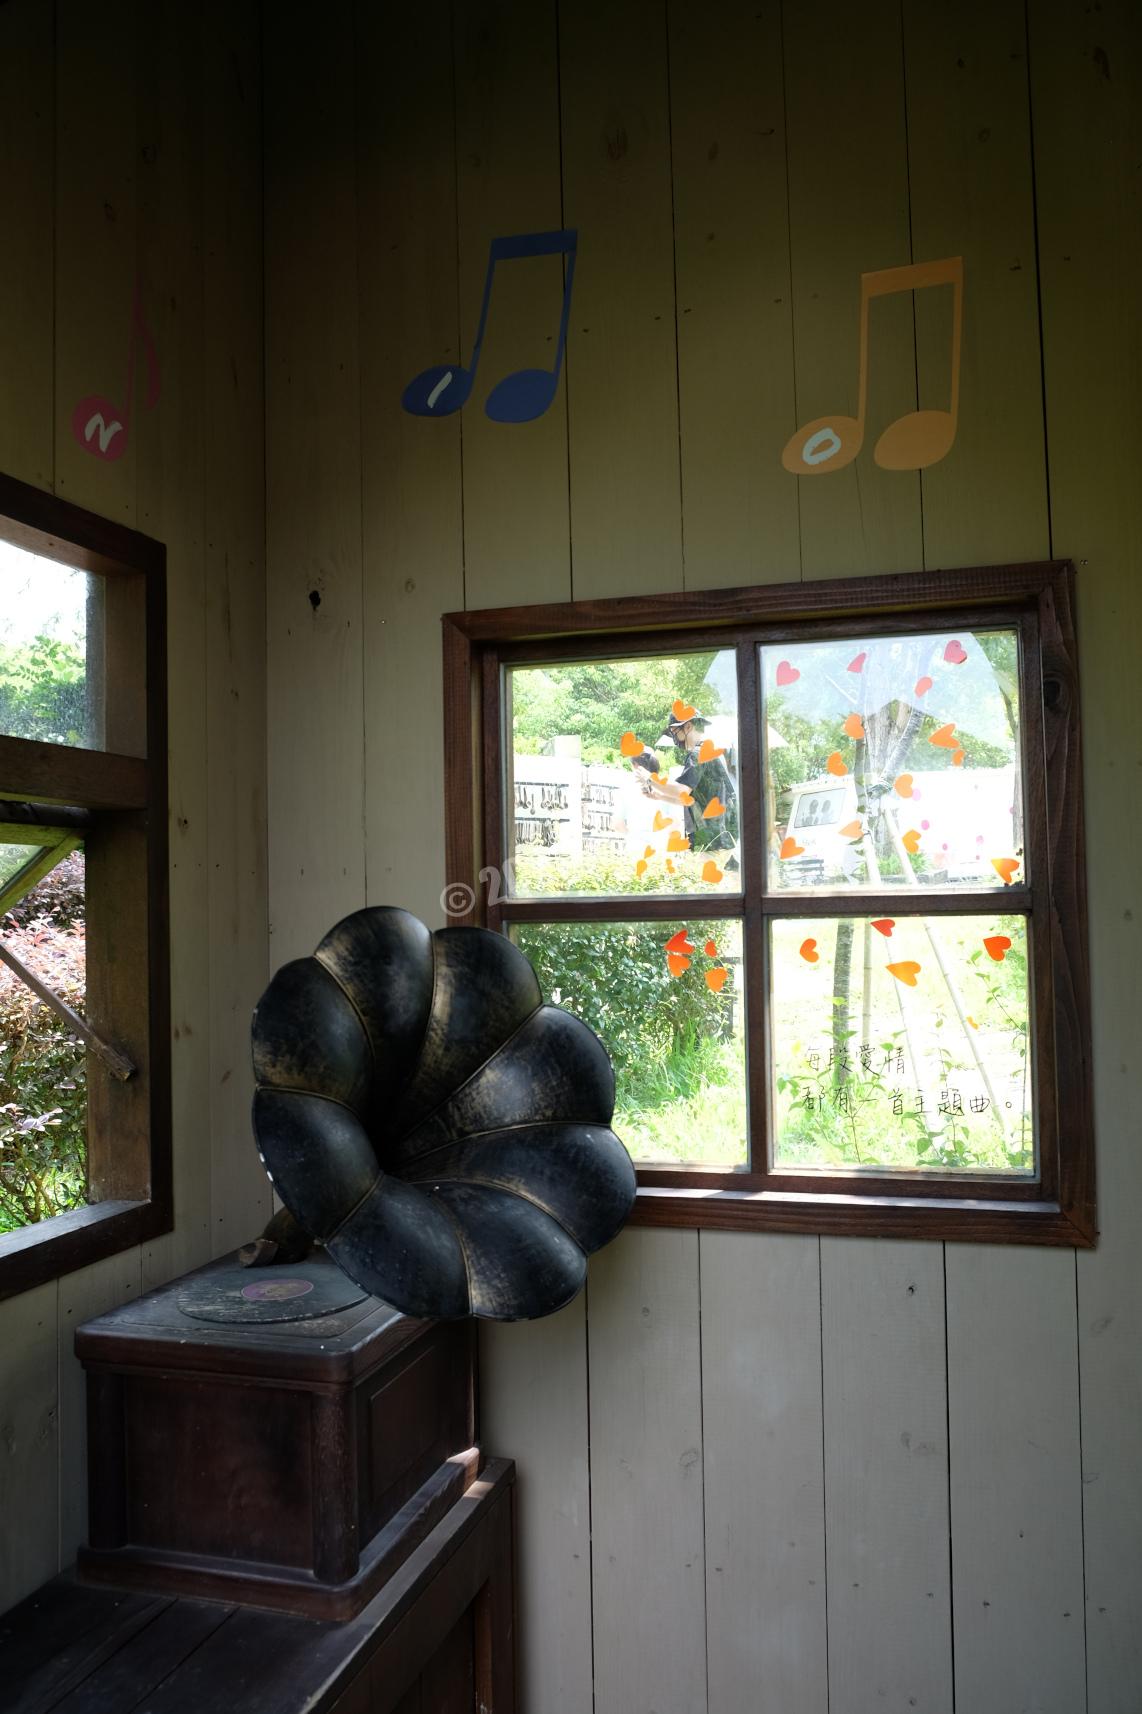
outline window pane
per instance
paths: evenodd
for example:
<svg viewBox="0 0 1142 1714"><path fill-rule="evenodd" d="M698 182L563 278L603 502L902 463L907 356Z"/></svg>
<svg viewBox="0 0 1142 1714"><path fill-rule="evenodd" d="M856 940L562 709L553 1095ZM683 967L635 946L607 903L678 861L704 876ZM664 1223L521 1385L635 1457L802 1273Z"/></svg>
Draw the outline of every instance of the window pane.
<svg viewBox="0 0 1142 1714"><path fill-rule="evenodd" d="M89 709L87 673L87 609L89 585L98 588L98 579L0 540L0 734L72 746L101 747Z"/></svg>
<svg viewBox="0 0 1142 1714"><path fill-rule="evenodd" d="M774 1166L779 1170L890 1170L1027 1174L1034 1171L1026 919L998 915L930 918L777 920L771 926L770 1082L774 1115Z"/></svg>
<svg viewBox="0 0 1142 1714"><path fill-rule="evenodd" d="M995 887L1025 879L1017 633L998 630L776 645L763 647L768 885L773 888Z"/></svg>
<svg viewBox="0 0 1142 1714"><path fill-rule="evenodd" d="M16 1230L83 1204L87 1201L85 1051L55 1012L43 1004L8 966L0 964L0 1233ZM72 852L0 919L0 932L15 955L71 1007L83 1014L85 995L85 923L84 860L81 852Z"/></svg>
<svg viewBox="0 0 1142 1714"><path fill-rule="evenodd" d="M512 753L505 785L509 890L519 897L740 890L736 661L732 649L677 656L508 669L507 684Z"/></svg>
<svg viewBox="0 0 1142 1714"><path fill-rule="evenodd" d="M0 890L6 887L8 883L34 860L46 848L42 845L0 842Z"/></svg>
<svg viewBox="0 0 1142 1714"><path fill-rule="evenodd" d="M616 923L516 925L512 937L534 965L545 998L580 1016L600 1037L611 1056L616 1076L615 1130L637 1162L648 1164L698 1163L742 1168L747 1160L744 976L740 922L714 923Z"/></svg>

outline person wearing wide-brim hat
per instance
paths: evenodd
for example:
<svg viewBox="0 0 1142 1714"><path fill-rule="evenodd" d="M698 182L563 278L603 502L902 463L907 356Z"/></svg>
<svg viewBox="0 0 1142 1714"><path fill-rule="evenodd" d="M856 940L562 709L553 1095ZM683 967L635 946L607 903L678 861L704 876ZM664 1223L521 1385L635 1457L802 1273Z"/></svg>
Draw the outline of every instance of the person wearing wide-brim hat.
<svg viewBox="0 0 1142 1714"><path fill-rule="evenodd" d="M686 719L680 719L671 710L660 736L672 742L684 763L675 780L660 782L648 777L646 788L648 795L681 805L688 793L693 801L684 804L685 828L692 851L732 851L738 840L737 786L721 754L703 762L699 758L706 718L695 709ZM722 814L712 817L703 814L716 798L723 805ZM730 859L730 865L736 867L736 860Z"/></svg>

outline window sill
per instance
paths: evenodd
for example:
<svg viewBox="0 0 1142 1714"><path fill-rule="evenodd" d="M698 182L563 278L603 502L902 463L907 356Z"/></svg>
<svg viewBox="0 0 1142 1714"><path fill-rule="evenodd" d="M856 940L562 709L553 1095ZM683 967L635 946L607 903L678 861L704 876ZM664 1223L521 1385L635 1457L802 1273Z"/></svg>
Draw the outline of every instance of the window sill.
<svg viewBox="0 0 1142 1714"><path fill-rule="evenodd" d="M1065 1210L1055 1201L986 1201L964 1198L925 1198L827 1193L817 1194L640 1185L630 1224L683 1229L746 1230L834 1236L890 1237L989 1243L997 1242L1080 1248L1095 1248L1098 1232L1080 1209Z"/></svg>
<svg viewBox="0 0 1142 1714"><path fill-rule="evenodd" d="M0 1237L0 1300L11 1297L173 1229L170 1211L155 1201L130 1201L116 1200L84 1207Z"/></svg>

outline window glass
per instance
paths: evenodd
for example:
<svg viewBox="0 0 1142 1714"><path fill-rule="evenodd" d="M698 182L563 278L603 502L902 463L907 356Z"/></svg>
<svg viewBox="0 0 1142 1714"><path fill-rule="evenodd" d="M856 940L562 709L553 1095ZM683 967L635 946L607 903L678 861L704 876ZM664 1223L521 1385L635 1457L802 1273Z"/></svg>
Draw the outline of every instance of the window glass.
<svg viewBox="0 0 1142 1714"><path fill-rule="evenodd" d="M88 594L99 582L83 572L31 553L0 539L0 734L71 746L100 747L90 711L87 660Z"/></svg>
<svg viewBox="0 0 1142 1714"><path fill-rule="evenodd" d="M0 842L0 891L41 854L45 847L41 845L21 843L10 843Z"/></svg>
<svg viewBox="0 0 1142 1714"><path fill-rule="evenodd" d="M875 1169L1025 1175L1034 1172L1026 921L1022 916L780 919L771 924L770 1070L774 1167L790 1171Z"/></svg>
<svg viewBox="0 0 1142 1714"><path fill-rule="evenodd" d="M512 742L505 783L507 891L523 896L740 891L740 809L737 771L738 713L735 652L725 650L661 657L507 669L508 721Z"/></svg>
<svg viewBox="0 0 1142 1714"><path fill-rule="evenodd" d="M765 746L768 886L772 889L1002 888L1025 880L1017 634L1011 630L963 631L765 646L761 651L766 723Z"/></svg>
<svg viewBox="0 0 1142 1714"><path fill-rule="evenodd" d="M44 1004L8 966L0 963L0 1233L11 1232L82 1205L87 1200L85 1051L55 1011ZM0 934L22 963L82 1016L86 990L84 857L79 850L68 855L0 919Z"/></svg>
<svg viewBox="0 0 1142 1714"><path fill-rule="evenodd" d="M643 1164L744 1166L747 1159L744 974L741 924L733 921L515 924L512 936L534 966L545 998L579 1015L599 1035L611 1056L617 1081L614 1128L634 1158Z"/></svg>

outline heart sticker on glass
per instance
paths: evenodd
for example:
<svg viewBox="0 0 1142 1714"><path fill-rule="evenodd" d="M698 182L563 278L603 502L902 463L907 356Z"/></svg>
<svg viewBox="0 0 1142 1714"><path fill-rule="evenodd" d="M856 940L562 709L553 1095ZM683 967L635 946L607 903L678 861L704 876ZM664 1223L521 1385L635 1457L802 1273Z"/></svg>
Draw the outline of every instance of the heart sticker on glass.
<svg viewBox="0 0 1142 1714"><path fill-rule="evenodd" d="M642 754L645 749L644 743L636 735L632 730L623 734L620 740L620 752L625 757L632 758Z"/></svg>
<svg viewBox="0 0 1142 1714"><path fill-rule="evenodd" d="M689 838L676 831L669 833L667 844L667 851L674 853L682 852L690 849Z"/></svg>
<svg viewBox="0 0 1142 1714"><path fill-rule="evenodd" d="M1005 885L1010 885L1019 866L1018 858L1005 857L991 859L992 865L1000 876Z"/></svg>
<svg viewBox="0 0 1142 1714"><path fill-rule="evenodd" d="M660 831L668 827L673 825L673 818L663 815L661 811L656 811L653 822L653 827L655 831Z"/></svg>
<svg viewBox="0 0 1142 1714"><path fill-rule="evenodd" d="M802 958L811 963L816 963L819 959L819 953L817 949L817 942L815 938L807 938L800 946L799 951Z"/></svg>
<svg viewBox="0 0 1142 1714"><path fill-rule="evenodd" d="M990 957L997 962L1001 962L1005 959L1006 953L1013 944L1009 937L1001 935L984 937L983 944Z"/></svg>
<svg viewBox="0 0 1142 1714"><path fill-rule="evenodd" d="M946 646L943 655L944 660L951 664L962 664L967 658L967 653L958 639L951 639Z"/></svg>
<svg viewBox="0 0 1142 1714"><path fill-rule="evenodd" d="M846 824L839 829L840 836L853 840L862 837L864 830L860 820L855 820Z"/></svg>
<svg viewBox="0 0 1142 1714"><path fill-rule="evenodd" d="M681 929L665 943L665 950L669 953L677 953L692 954L695 946L690 942L687 929Z"/></svg>
<svg viewBox="0 0 1142 1714"><path fill-rule="evenodd" d="M867 651L861 651L849 664L847 670L851 673L858 674L862 671L867 659Z"/></svg>
<svg viewBox="0 0 1142 1714"><path fill-rule="evenodd" d="M959 747L959 741L955 736L955 723L948 723L941 726L929 736L929 743L934 746L955 749Z"/></svg>
<svg viewBox="0 0 1142 1714"><path fill-rule="evenodd" d="M715 993L720 992L728 977L727 968L718 966L705 972L705 979L708 987Z"/></svg>
<svg viewBox="0 0 1142 1714"><path fill-rule="evenodd" d="M715 746L710 738L705 738L701 743L698 753L698 762L705 763L725 754L724 749Z"/></svg>
<svg viewBox="0 0 1142 1714"><path fill-rule="evenodd" d="M646 873L648 866L646 859L639 859L636 863L635 867L636 871L636 876L639 877Z"/></svg>
<svg viewBox="0 0 1142 1714"><path fill-rule="evenodd" d="M909 829L902 835L902 842L906 850L911 854L915 854L919 846L921 838L920 832L915 829Z"/></svg>
<svg viewBox="0 0 1142 1714"><path fill-rule="evenodd" d="M855 740L861 740L865 738L865 733L861 716L855 712L848 715L843 725L844 733Z"/></svg>
<svg viewBox="0 0 1142 1714"><path fill-rule="evenodd" d="M872 919L872 927L886 937L890 937L895 924L895 919Z"/></svg>
<svg viewBox="0 0 1142 1714"><path fill-rule="evenodd" d="M839 752L835 751L827 758L826 768L829 773L836 777L842 777L850 772Z"/></svg>
<svg viewBox="0 0 1142 1714"><path fill-rule="evenodd" d="M779 853L781 859L788 859L803 854L804 847L798 845L792 836L787 836L782 842Z"/></svg>
<svg viewBox="0 0 1142 1714"><path fill-rule="evenodd" d="M716 795L710 801L702 813L704 819L712 819L717 818L725 814L725 806Z"/></svg>
<svg viewBox="0 0 1142 1714"><path fill-rule="evenodd" d="M690 959L682 954L672 953L667 955L667 960L669 972L672 977L680 977L690 966Z"/></svg>
<svg viewBox="0 0 1142 1714"><path fill-rule="evenodd" d="M921 968L918 962L909 960L897 963L888 964L885 969L903 984L914 988L917 984L917 977Z"/></svg>
<svg viewBox="0 0 1142 1714"><path fill-rule="evenodd" d="M794 667L788 660L783 660L778 663L776 671L776 683L778 687L784 687L797 681L801 675L799 670Z"/></svg>
<svg viewBox="0 0 1142 1714"><path fill-rule="evenodd" d="M913 776L909 773L903 773L894 781L894 788L898 795L905 798L913 797Z"/></svg>
<svg viewBox="0 0 1142 1714"><path fill-rule="evenodd" d="M704 950L707 956L713 958L717 956L717 946L715 941L711 939L704 944Z"/></svg>
<svg viewBox="0 0 1142 1714"><path fill-rule="evenodd" d="M700 877L709 884L719 884L724 877L724 873L712 859L708 859L704 865Z"/></svg>
<svg viewBox="0 0 1142 1714"><path fill-rule="evenodd" d="M924 675L916 682L914 693L917 697L922 696L928 692L932 687L933 681L930 676Z"/></svg>
<svg viewBox="0 0 1142 1714"><path fill-rule="evenodd" d="M696 711L696 707L679 698L674 700L672 704L672 712L674 720L680 722L686 722L694 718Z"/></svg>

